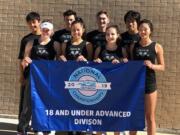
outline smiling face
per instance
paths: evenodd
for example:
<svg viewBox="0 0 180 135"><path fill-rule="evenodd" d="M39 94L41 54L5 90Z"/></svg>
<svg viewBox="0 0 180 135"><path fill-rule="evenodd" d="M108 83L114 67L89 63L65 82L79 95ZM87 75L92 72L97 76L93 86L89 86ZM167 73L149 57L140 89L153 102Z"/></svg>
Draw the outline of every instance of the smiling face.
<svg viewBox="0 0 180 135"><path fill-rule="evenodd" d="M131 33L136 33L138 30L138 25L136 20L134 19L130 19L132 20L126 20L126 24L127 30Z"/></svg>
<svg viewBox="0 0 180 135"><path fill-rule="evenodd" d="M41 30L42 35L41 33L41 35L45 37L50 37L52 33L52 30L46 29L48 28L44 28L42 29Z"/></svg>
<svg viewBox="0 0 180 135"><path fill-rule="evenodd" d="M65 16L64 19L65 23L65 27L68 29L72 28L71 27L72 22L75 21L75 16L73 15L68 15L70 16Z"/></svg>
<svg viewBox="0 0 180 135"><path fill-rule="evenodd" d="M49 22L44 22L40 25L41 31L41 37L44 39L50 38L52 36L53 32L53 24Z"/></svg>
<svg viewBox="0 0 180 135"><path fill-rule="evenodd" d="M71 34L73 39L76 40L81 39L84 32L85 31L82 24L80 23L76 23L72 25L71 30Z"/></svg>
<svg viewBox="0 0 180 135"><path fill-rule="evenodd" d="M28 21L27 24L33 33L36 33L39 29L40 31L40 21L36 19L34 20Z"/></svg>
<svg viewBox="0 0 180 135"><path fill-rule="evenodd" d="M106 28L109 22L109 19L107 15L103 13L101 14L97 17L97 23L99 28Z"/></svg>
<svg viewBox="0 0 180 135"><path fill-rule="evenodd" d="M151 32L151 30L148 24L147 23L144 23L140 24L138 31L139 29L139 34L141 38L141 39L145 39L150 38Z"/></svg>
<svg viewBox="0 0 180 135"><path fill-rule="evenodd" d="M106 39L107 43L116 43L117 39L118 39L119 35L116 28L112 27L111 27L107 29L106 32Z"/></svg>

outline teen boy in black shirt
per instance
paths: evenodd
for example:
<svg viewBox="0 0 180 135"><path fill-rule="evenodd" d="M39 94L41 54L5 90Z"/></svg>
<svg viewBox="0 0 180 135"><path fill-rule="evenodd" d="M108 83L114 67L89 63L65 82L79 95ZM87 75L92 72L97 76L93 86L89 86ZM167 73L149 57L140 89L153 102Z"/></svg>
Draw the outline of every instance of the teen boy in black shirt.
<svg viewBox="0 0 180 135"><path fill-rule="evenodd" d="M107 12L108 11L102 10L100 11L96 14L96 18L98 27L98 29L92 31L88 33L87 33L86 37L88 42L90 42L93 46L93 51L95 51L95 49L99 46L105 46L106 42L105 35L106 29L110 21L109 18L109 16Z"/></svg>
<svg viewBox="0 0 180 135"><path fill-rule="evenodd" d="M121 34L121 43L120 43L122 47L124 47L126 49L128 56L129 60L130 58L130 46L134 45L136 43L140 40L140 37L138 31L138 23L140 22L141 16L139 12L131 10L130 10L125 14L124 19L124 21L126 25L127 31Z"/></svg>
<svg viewBox="0 0 180 135"><path fill-rule="evenodd" d="M36 12L31 12L27 14L26 19L27 24L31 31L31 32L23 37L21 41L19 53L18 57L19 61L20 65L19 63L20 75L20 82L21 84L20 95L19 112L18 118L19 118L22 111L22 109L24 97L25 80L24 78L23 71L21 63L24 57L24 53L27 42L31 41L32 40L37 39L39 38L41 33L40 30L40 15Z"/></svg>
<svg viewBox="0 0 180 135"><path fill-rule="evenodd" d="M71 30L70 32L72 22L75 20L76 16L76 12L72 10L68 10L63 13L65 25L65 28L62 29L55 32L52 38L53 38L54 42L55 45L56 43L56 46L59 46L60 52L60 54L62 49L61 46L62 48L62 43L66 43L71 40Z"/></svg>

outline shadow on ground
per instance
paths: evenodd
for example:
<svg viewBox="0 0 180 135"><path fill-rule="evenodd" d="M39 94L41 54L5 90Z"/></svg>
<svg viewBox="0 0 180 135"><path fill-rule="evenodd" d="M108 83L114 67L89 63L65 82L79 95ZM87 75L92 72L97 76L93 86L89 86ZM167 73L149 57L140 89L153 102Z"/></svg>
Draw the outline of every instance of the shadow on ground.
<svg viewBox="0 0 180 135"><path fill-rule="evenodd" d="M15 124L6 123L0 122L0 135L16 135L16 129L17 125Z"/></svg>
<svg viewBox="0 0 180 135"><path fill-rule="evenodd" d="M0 135L16 135L17 124L13 124L9 123L0 122ZM57 132L56 135L67 135L67 132ZM29 135L33 135L33 133L31 132L29 133L27 134Z"/></svg>

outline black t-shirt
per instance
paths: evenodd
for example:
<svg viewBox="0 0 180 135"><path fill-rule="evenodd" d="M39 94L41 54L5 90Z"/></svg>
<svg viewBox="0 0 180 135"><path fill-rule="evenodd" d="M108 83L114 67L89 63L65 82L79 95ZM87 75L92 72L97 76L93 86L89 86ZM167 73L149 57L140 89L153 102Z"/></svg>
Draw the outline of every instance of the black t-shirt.
<svg viewBox="0 0 180 135"><path fill-rule="evenodd" d="M34 40L35 39L39 39L40 35L36 35L31 33L27 35L22 38L19 52L18 59L21 59L21 61L24 57L25 48L28 42Z"/></svg>
<svg viewBox="0 0 180 135"><path fill-rule="evenodd" d="M52 40L45 45L40 45L38 39L34 39L33 46L32 46L30 58L33 60L54 60L56 53L54 49L53 42L53 40ZM30 69L29 66L25 68L24 72L24 76L26 79L29 75L29 73Z"/></svg>
<svg viewBox="0 0 180 135"><path fill-rule="evenodd" d="M115 50L110 50L106 49L106 48L104 45L102 48L101 46L101 51L99 57L103 62L112 62L112 60L116 59L120 60L122 57L123 59L122 50L121 46L117 46L117 49Z"/></svg>
<svg viewBox="0 0 180 135"><path fill-rule="evenodd" d="M136 34L130 34L127 32L125 32L121 34L121 43L120 43L122 47L128 47L132 44L134 44L140 41L140 37L138 33Z"/></svg>
<svg viewBox="0 0 180 135"><path fill-rule="evenodd" d="M87 41L91 43L93 47L94 52L95 50L98 46L105 46L106 44L105 32L101 32L97 30L94 30L92 31L88 33L87 33L86 37Z"/></svg>
<svg viewBox="0 0 180 135"><path fill-rule="evenodd" d="M60 44L69 42L71 39L71 32L65 29L61 29L63 30L56 31L53 36L52 39L55 41L59 42Z"/></svg>
<svg viewBox="0 0 180 135"><path fill-rule="evenodd" d="M40 45L38 39L35 39L33 43L32 49L31 50L31 54L30 58L36 60L42 60L40 59L47 60L54 60L56 54L53 44L53 40L49 41L46 45Z"/></svg>
<svg viewBox="0 0 180 135"><path fill-rule="evenodd" d="M66 54L65 55L68 61L69 60L76 60L78 56L83 55L86 59L88 55L87 56L87 51L86 46L87 42L86 41L82 41L79 45L74 45L70 42L69 41L66 45L66 53L65 51Z"/></svg>

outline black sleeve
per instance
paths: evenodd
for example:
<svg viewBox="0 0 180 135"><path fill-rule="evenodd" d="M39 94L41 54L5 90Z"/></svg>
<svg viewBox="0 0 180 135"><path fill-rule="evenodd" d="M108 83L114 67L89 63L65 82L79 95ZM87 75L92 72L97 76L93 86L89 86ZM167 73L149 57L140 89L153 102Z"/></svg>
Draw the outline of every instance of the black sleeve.
<svg viewBox="0 0 180 135"><path fill-rule="evenodd" d="M120 40L118 45L122 47L125 47L124 41L124 37L122 32L120 35Z"/></svg>
<svg viewBox="0 0 180 135"><path fill-rule="evenodd" d="M92 36L91 32L90 32L86 34L86 41L87 41L91 43L92 43Z"/></svg>
<svg viewBox="0 0 180 135"><path fill-rule="evenodd" d="M118 49L118 55L119 59L122 59L123 57L123 53L122 49L123 47L119 45L117 51Z"/></svg>
<svg viewBox="0 0 180 135"><path fill-rule="evenodd" d="M21 41L20 48L19 52L18 59L22 60L24 57L24 55L26 43L25 39L22 39Z"/></svg>
<svg viewBox="0 0 180 135"><path fill-rule="evenodd" d="M53 41L57 41L57 33L55 32L52 37Z"/></svg>
<svg viewBox="0 0 180 135"><path fill-rule="evenodd" d="M62 43L61 38L62 34L61 31L56 31L52 37L53 40L57 42Z"/></svg>

